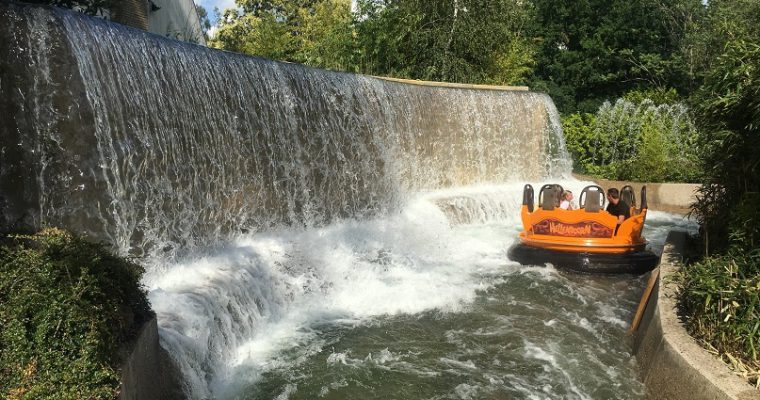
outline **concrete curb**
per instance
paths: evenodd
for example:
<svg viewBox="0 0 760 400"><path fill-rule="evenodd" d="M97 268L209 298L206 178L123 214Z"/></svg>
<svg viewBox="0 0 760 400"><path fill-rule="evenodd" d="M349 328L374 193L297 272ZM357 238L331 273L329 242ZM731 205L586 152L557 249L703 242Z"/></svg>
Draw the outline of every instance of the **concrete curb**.
<svg viewBox="0 0 760 400"><path fill-rule="evenodd" d="M160 345L156 317L144 324L127 357L122 367L119 400L141 400L152 399L171 400L184 398L182 391L179 371L167 352Z"/></svg>
<svg viewBox="0 0 760 400"><path fill-rule="evenodd" d="M638 200L640 192L640 188L645 185L647 186L647 197L649 209L679 214L685 215L690 212L690 208L691 204L696 202L696 193L700 186L699 184L676 183L650 183L606 180L578 174L572 174L576 179L594 182L605 189L615 187L619 189L626 185L633 186Z"/></svg>
<svg viewBox="0 0 760 400"><path fill-rule="evenodd" d="M377 76L370 75L371 77L387 81L422 86L464 89L484 90L501 91L529 91L529 87L525 86L506 86L496 85L474 84L469 84L446 82L417 80L387 77Z"/></svg>
<svg viewBox="0 0 760 400"><path fill-rule="evenodd" d="M676 288L672 280L674 274L679 269L686 237L685 232L671 232L666 242L659 269L660 276L644 313L641 325L634 335L633 350L639 364L641 377L646 387L646 398L654 400L665 399L673 400L678 399L699 400L704 399L749 400L760 400L760 392L734 374L721 362L696 343L683 327L677 315Z"/></svg>

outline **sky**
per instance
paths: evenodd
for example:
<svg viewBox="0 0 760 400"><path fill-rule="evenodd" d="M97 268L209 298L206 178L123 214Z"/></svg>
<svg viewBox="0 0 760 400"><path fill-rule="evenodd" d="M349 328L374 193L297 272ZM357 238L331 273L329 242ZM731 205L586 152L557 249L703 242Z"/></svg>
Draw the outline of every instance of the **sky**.
<svg viewBox="0 0 760 400"><path fill-rule="evenodd" d="M207 10L210 22L212 26L216 25L217 20L217 16L214 12L215 6L221 12L228 8L235 8L235 0L194 0L196 4L203 6Z"/></svg>
<svg viewBox="0 0 760 400"><path fill-rule="evenodd" d="M235 0L195 0L195 3L202 6L207 10L210 22L211 22L212 26L216 24L217 16L214 12L214 8L218 8L222 13L224 9L231 8L235 8Z"/></svg>

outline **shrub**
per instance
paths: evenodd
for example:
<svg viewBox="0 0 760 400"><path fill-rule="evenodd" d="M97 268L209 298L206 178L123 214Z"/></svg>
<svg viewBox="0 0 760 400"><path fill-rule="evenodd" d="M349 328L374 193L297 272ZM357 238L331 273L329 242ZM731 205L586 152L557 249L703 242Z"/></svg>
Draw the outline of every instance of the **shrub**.
<svg viewBox="0 0 760 400"><path fill-rule="evenodd" d="M117 397L119 384L118 368L121 363L119 348L134 338L138 328L152 316L145 292L139 283L143 270L139 265L112 255L103 245L91 243L60 230L51 229L32 236L13 236L4 238L0 251L0 384L0 397L10 399L108 399Z"/></svg>
<svg viewBox="0 0 760 400"><path fill-rule="evenodd" d="M652 182L695 182L699 177L697 143L698 135L687 108L680 103L658 104L648 99L639 99L648 93L635 92L628 96L639 102L619 99L613 104L605 102L594 115L586 114L574 114L562 119L568 148L574 159L574 171L615 180L626 180ZM668 101L675 95L673 91L650 93L659 101Z"/></svg>
<svg viewBox="0 0 760 400"><path fill-rule="evenodd" d="M706 233L704 237L711 240L705 244L711 252L722 252L732 245L735 238L753 236L755 241L759 240L757 225L750 224L759 220L757 208L736 208L737 204L745 204L750 197L756 199L760 188L760 79L760 45L742 40L733 40L726 44L723 53L716 59L714 68L708 75L704 86L696 97L700 101L697 109L701 122L706 128L701 141L703 150L702 163L705 174L698 198L698 202L694 204L695 215Z"/></svg>
<svg viewBox="0 0 760 400"><path fill-rule="evenodd" d="M683 268L678 277L680 289L680 306L686 318L686 325L691 335L717 350L720 355L737 369L745 369L745 374L753 384L759 384L760 359L757 355L760 351L760 249L748 253L735 249L726 255L711 257Z"/></svg>

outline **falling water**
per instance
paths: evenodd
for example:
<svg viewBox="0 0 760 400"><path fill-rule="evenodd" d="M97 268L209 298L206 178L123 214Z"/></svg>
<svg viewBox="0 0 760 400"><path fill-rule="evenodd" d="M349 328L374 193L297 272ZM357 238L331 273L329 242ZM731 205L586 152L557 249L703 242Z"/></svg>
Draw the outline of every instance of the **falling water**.
<svg viewBox="0 0 760 400"><path fill-rule="evenodd" d="M23 78L32 83L17 96L25 112L33 113L17 123L27 134L21 138L23 151L38 153L29 167L37 174L36 225L62 224L115 243L122 253L142 254L145 250L171 252L244 230L259 230L280 225L320 226L337 218L379 215L398 209L409 194L418 190L566 174L568 161L557 126L557 112L548 96L531 92L446 89L407 85L360 75L332 72L212 50L178 42L70 13L28 7L23 15L11 14L4 32L12 39L6 52L12 63L37 65Z"/></svg>
<svg viewBox="0 0 760 400"><path fill-rule="evenodd" d="M481 398L486 397L641 398L642 392L622 336L641 282L630 277L594 278L566 275L552 268L524 268L508 261L505 255L519 228L516 211L523 182L567 177L569 165L556 110L547 95L523 91L492 91L414 86L364 76L320 70L201 48L51 8L0 3L0 114L6 123L0 125L0 221L4 227L59 225L111 242L123 254L142 255L148 269L145 280L159 323L161 342L181 369L189 398L369 398L376 387L376 398ZM563 180L565 188L581 184Z"/></svg>

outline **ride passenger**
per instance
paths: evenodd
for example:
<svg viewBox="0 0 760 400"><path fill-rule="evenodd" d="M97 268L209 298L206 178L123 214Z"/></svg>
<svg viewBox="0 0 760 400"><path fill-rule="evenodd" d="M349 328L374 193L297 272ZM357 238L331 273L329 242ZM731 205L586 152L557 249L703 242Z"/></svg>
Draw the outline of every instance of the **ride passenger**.
<svg viewBox="0 0 760 400"><path fill-rule="evenodd" d="M624 220L630 217L630 207L624 200L620 199L620 194L617 188L611 188L607 190L607 195L608 205L606 211L612 215L618 217L617 224L618 225L622 224Z"/></svg>
<svg viewBox="0 0 760 400"><path fill-rule="evenodd" d="M562 193L561 202L559 206L561 209L568 210L572 210L576 209L575 205L572 201L573 199L573 195L572 191L568 190L567 190Z"/></svg>

